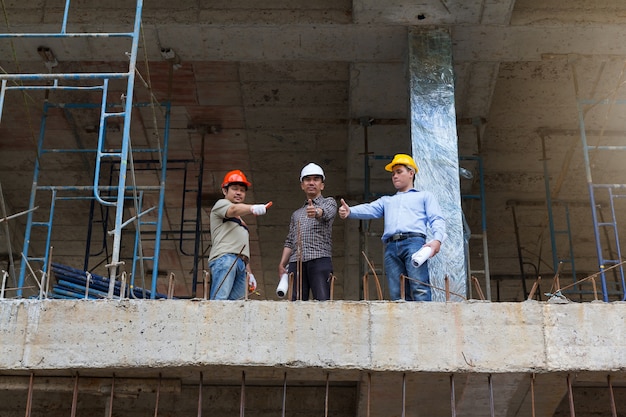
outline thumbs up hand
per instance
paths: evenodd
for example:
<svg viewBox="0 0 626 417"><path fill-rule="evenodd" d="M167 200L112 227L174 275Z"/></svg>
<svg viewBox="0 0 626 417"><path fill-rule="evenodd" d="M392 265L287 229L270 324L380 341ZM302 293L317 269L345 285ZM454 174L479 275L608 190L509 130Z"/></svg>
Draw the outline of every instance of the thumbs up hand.
<svg viewBox="0 0 626 417"><path fill-rule="evenodd" d="M312 200L308 198L308 204L306 208L307 217L312 218L316 218L321 216L321 211L323 210L319 208L314 206Z"/></svg>
<svg viewBox="0 0 626 417"><path fill-rule="evenodd" d="M338 209L338 213L340 217L340 218L344 219L348 217L350 213L350 208L344 200L345 199L341 199L340 202L341 204L339 208Z"/></svg>

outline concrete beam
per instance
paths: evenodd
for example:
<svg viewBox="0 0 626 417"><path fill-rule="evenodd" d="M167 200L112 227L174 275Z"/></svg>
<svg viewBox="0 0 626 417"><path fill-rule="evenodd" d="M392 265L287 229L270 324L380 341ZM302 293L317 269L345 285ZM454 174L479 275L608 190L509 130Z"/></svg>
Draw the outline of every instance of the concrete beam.
<svg viewBox="0 0 626 417"><path fill-rule="evenodd" d="M471 372L480 373L608 371L624 368L626 363L626 335L603 324L625 322L624 303L551 304L534 302L492 304L487 302L442 303L366 302L281 302L261 301L223 302L170 300L152 301L126 300L120 301L2 300L0 309L0 369L15 371L58 369L122 369L219 365L223 366L350 369L397 372ZM409 316L420 320L407 320Z"/></svg>
<svg viewBox="0 0 626 417"><path fill-rule="evenodd" d="M169 23L165 25L144 26L146 43L141 45L150 60L162 60L160 46L166 46L175 50L184 66L186 62L207 60L218 61L240 61L245 62L302 60L317 61L370 62L403 62L407 48L406 36L407 26L395 25L263 25L188 25ZM501 62L538 61L549 55L591 55L626 56L626 34L620 24L601 24L593 26L582 26L573 25L543 26L457 25L451 29L454 62ZM127 41L102 39L96 40L76 38L68 40L47 39L44 43L53 50L59 61L126 61ZM42 44L42 39L30 38L14 39L15 51L7 41L0 42L0 56L15 56L18 61L41 61L36 48ZM44 25L35 28L26 26L13 28L15 32L58 32L56 25ZM118 30L129 30L121 26Z"/></svg>

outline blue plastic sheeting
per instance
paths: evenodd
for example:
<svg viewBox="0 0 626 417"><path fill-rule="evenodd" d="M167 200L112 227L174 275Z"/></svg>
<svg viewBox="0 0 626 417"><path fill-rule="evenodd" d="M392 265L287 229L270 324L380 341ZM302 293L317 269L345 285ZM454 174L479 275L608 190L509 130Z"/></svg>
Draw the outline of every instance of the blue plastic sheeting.
<svg viewBox="0 0 626 417"><path fill-rule="evenodd" d="M87 279L87 272L64 265L56 263L52 263L52 270L57 281L53 288L50 298L71 299L81 299L85 298L85 294ZM109 289L109 278L104 277L91 273L90 278L88 294L88 299L100 299L107 298ZM154 297L150 291L142 288L134 287L130 292L130 287L127 283L125 293L127 298L168 298L165 294L155 293ZM114 297L120 297L121 282L115 281Z"/></svg>
<svg viewBox="0 0 626 417"><path fill-rule="evenodd" d="M431 28L412 28L409 32L409 73L411 134L413 154L419 170L416 181L416 188L433 192L438 198L447 221L447 236L440 253L429 261L431 284L440 289L445 289L445 275L450 278L450 291L465 297L467 285L463 235L459 170L458 144L454 95L454 81L451 38L448 30ZM444 291L433 289L433 301L445 301ZM453 295L450 300L462 300Z"/></svg>

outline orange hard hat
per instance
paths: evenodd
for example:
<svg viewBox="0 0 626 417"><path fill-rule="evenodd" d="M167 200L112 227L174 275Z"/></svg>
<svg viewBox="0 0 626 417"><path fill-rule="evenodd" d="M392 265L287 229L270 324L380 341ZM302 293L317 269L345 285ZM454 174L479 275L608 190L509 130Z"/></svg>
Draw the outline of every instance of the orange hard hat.
<svg viewBox="0 0 626 417"><path fill-rule="evenodd" d="M246 185L244 186L249 187L252 185L247 179L243 172L240 170L233 170L228 172L225 176L222 184L222 188L225 188L232 184L236 183Z"/></svg>

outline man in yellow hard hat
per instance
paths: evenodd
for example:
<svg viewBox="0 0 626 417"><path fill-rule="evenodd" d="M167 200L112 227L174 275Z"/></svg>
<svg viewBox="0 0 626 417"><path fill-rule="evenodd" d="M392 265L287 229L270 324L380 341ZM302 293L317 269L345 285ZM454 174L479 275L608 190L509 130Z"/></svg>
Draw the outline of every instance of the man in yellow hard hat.
<svg viewBox="0 0 626 417"><path fill-rule="evenodd" d="M384 232L382 238L385 245L385 257L384 262L388 283L390 297L393 301L401 298L401 275L408 277L405 281L405 291L406 299L412 301L430 301L432 297L429 282L428 264L426 260L439 252L446 230L446 223L436 198L432 193L414 189L414 181L418 168L411 156L404 154L396 154L391 162L384 168L392 174L392 182L397 192L390 196L384 196L372 202L349 207L342 198L338 213L341 218L371 219L384 217Z"/></svg>
<svg viewBox="0 0 626 417"><path fill-rule="evenodd" d="M250 288L256 288L256 281L250 267L249 261L250 253L248 228L241 216L252 214L257 216L265 214L271 203L250 205L244 203L247 189L252 185L241 170L232 170L225 175L221 188L224 198L217 201L211 211L210 216L210 221L212 245L209 257L209 266L212 278L210 294L210 300L236 300L244 298L246 291L246 275L249 275Z"/></svg>

